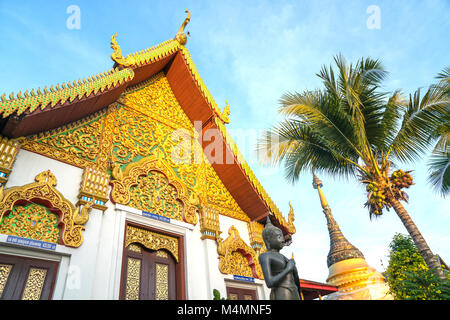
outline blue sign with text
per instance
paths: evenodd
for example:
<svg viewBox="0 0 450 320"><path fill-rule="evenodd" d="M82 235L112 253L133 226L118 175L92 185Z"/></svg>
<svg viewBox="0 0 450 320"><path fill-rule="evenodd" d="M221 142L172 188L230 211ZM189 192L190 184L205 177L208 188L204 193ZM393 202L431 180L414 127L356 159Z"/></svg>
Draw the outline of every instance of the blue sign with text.
<svg viewBox="0 0 450 320"><path fill-rule="evenodd" d="M55 243L51 243L38 240L29 239L15 236L8 235L7 240L6 242L11 243L27 246L31 247L44 249L49 250L56 250L56 245Z"/></svg>
<svg viewBox="0 0 450 320"><path fill-rule="evenodd" d="M255 281L255 279L250 277L241 276L237 275L233 275L233 279L236 280L248 282L250 282L254 283Z"/></svg>
<svg viewBox="0 0 450 320"><path fill-rule="evenodd" d="M170 218L169 218L155 214L149 212L143 211L142 210L142 215L149 217L153 219L170 223Z"/></svg>

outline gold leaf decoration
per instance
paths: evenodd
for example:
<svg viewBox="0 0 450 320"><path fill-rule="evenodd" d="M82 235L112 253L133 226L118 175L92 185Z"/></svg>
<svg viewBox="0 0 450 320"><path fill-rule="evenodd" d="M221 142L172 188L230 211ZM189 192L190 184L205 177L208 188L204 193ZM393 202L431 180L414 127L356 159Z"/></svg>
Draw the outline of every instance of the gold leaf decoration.
<svg viewBox="0 0 450 320"><path fill-rule="evenodd" d="M255 250L245 243L240 236L238 230L233 226L231 226L228 232L229 236L224 240L217 238L219 259L219 268L222 273L258 278L259 279L263 279L262 270L258 260L258 256Z"/></svg>

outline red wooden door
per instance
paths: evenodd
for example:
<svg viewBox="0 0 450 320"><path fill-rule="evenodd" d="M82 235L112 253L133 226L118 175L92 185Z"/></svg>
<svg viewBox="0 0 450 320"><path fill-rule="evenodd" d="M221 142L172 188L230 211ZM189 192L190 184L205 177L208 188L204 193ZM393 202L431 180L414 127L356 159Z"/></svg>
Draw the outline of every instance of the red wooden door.
<svg viewBox="0 0 450 320"><path fill-rule="evenodd" d="M227 287L229 286L226 287L228 299L231 300L257 300L256 290L248 289L237 288L233 287Z"/></svg>
<svg viewBox="0 0 450 320"><path fill-rule="evenodd" d="M0 299L5 300L47 300L51 299L53 289L56 277L58 262L50 261L0 254Z"/></svg>
<svg viewBox="0 0 450 320"><path fill-rule="evenodd" d="M159 251L150 250L136 243L132 243L125 249L124 262L122 277L121 299L130 300L172 300L176 299L176 264L174 259L171 254L164 250L157 250Z"/></svg>

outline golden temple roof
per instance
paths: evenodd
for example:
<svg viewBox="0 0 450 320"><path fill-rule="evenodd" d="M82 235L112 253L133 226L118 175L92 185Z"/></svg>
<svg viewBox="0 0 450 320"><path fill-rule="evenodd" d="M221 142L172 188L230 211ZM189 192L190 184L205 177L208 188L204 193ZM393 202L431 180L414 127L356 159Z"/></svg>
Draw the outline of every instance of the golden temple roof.
<svg viewBox="0 0 450 320"><path fill-rule="evenodd" d="M228 104L223 113L221 110L200 75L187 48L185 47L186 39L183 31L190 19L190 14L187 10L188 15L174 39L169 40L144 50L123 56L119 45L116 40L117 34L113 35L111 39L111 47L113 51L111 58L115 63L113 69L86 79L65 83L53 87L28 91L18 93L16 98L12 93L7 100L6 94L1 95L0 106L0 114L2 119L13 115L32 114L36 111L43 110L49 106L53 108L57 105L67 107L78 97L78 101L85 97L100 95L112 88L123 85L123 91L141 81L137 74L147 66L179 53L183 58L184 62L198 89L209 106L214 117L214 123L222 134L227 145L234 155L237 163L260 198L264 201L265 205L276 218L279 223L288 233L292 234L296 232L294 224L294 213L291 206L287 221L261 184L241 153L228 131L225 124L229 122L226 114L229 110ZM28 135L38 133L26 130L22 131L17 132L24 132ZM76 122L82 116L81 111L77 118L71 120ZM14 122L10 127L17 128ZM69 121L69 119L64 119L60 121ZM43 130L53 129L49 127ZM77 110L81 109L77 106Z"/></svg>

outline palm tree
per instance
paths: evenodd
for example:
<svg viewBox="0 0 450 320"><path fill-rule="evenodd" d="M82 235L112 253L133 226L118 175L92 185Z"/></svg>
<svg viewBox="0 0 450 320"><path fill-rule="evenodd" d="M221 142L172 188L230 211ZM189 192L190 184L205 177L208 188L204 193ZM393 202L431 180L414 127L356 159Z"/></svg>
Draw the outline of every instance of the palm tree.
<svg viewBox="0 0 450 320"><path fill-rule="evenodd" d="M417 160L426 151L430 144L429 133L437 130L441 121L440 115L445 109L442 92L431 86L422 98L418 90L408 101L403 100L399 90L391 94L380 92L379 88L387 74L379 60L361 58L355 65L348 64L341 54L334 58L337 68L336 73L331 66L323 66L317 75L322 81L325 88L301 93L286 93L281 98L279 111L286 119L266 132L260 139L258 145L259 153L265 155L263 160L277 164L284 163L287 178L294 183L302 172L316 170L343 177L355 177L366 186L368 197L366 204L370 217L382 215L385 209L393 208L410 234L429 268L434 270L444 280L444 275L437 260L401 202L408 200L408 196L404 190L414 183L409 171L397 170L393 172L394 161L404 162Z"/></svg>
<svg viewBox="0 0 450 320"><path fill-rule="evenodd" d="M432 138L438 139L433 151L429 163L430 174L429 177L429 181L439 193L445 196L450 192L450 107L448 103L445 113L441 115L443 120L437 131L432 134ZM447 102L450 101L450 67L448 67L436 77L441 80L437 85L437 90L441 90L442 94L447 97Z"/></svg>

